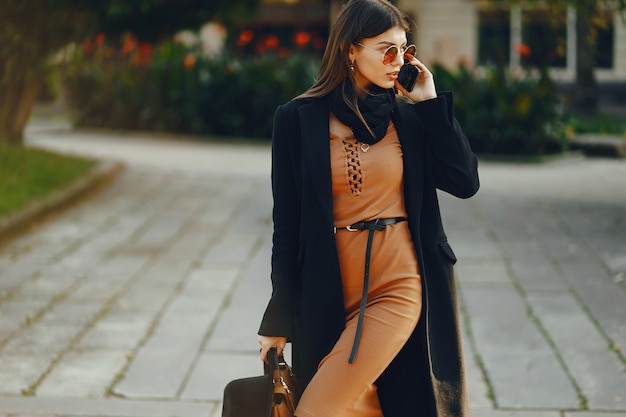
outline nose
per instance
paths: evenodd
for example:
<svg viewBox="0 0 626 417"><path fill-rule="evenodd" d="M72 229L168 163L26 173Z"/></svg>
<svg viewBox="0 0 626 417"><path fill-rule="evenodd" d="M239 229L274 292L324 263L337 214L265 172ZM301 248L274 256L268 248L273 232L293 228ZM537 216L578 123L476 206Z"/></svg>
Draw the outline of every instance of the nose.
<svg viewBox="0 0 626 417"><path fill-rule="evenodd" d="M402 66L404 63L404 52L400 51L398 51L392 63L393 64Z"/></svg>

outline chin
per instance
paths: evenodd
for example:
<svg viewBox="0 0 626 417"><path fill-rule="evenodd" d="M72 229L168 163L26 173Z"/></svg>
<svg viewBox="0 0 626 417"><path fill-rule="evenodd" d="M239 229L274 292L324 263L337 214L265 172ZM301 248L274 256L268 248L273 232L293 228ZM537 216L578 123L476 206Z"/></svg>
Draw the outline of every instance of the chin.
<svg viewBox="0 0 626 417"><path fill-rule="evenodd" d="M374 84L381 88L387 89L391 89L395 87L395 81L393 81L385 80L385 81L373 83Z"/></svg>

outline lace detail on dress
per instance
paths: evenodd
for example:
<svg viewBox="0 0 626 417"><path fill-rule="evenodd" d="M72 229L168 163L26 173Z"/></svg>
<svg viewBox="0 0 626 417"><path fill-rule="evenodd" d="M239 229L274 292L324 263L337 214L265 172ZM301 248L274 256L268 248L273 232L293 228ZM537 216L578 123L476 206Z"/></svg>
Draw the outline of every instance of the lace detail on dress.
<svg viewBox="0 0 626 417"><path fill-rule="evenodd" d="M354 138L344 138L342 141L346 157L348 181L349 188L352 196L357 197L361 195L363 184L363 173L360 159L358 143Z"/></svg>

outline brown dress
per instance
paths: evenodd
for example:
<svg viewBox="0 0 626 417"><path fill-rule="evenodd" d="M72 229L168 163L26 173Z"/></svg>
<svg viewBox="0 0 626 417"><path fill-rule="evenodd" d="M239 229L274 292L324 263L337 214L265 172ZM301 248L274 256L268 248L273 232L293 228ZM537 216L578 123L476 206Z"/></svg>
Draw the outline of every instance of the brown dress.
<svg viewBox="0 0 626 417"><path fill-rule="evenodd" d="M297 417L382 417L375 382L407 341L418 322L422 305L422 285L416 256L407 221L387 226L384 230L375 232L371 254L369 288L361 338L354 363L348 362L355 337L363 286L365 257L368 231L348 231L345 227L361 221L367 221L383 218L406 217L403 193L403 169L402 150L394 125L390 123L386 136L374 145L361 144L353 137L340 137L331 132L330 143L333 199L336 239L342 277L346 318L345 328L333 349L320 363L317 371L301 398L295 413Z"/></svg>

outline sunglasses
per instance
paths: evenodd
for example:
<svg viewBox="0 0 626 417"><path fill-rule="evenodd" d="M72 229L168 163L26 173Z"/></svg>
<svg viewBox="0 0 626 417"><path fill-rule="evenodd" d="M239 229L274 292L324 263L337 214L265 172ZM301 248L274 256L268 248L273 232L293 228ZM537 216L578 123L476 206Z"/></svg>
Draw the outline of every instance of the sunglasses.
<svg viewBox="0 0 626 417"><path fill-rule="evenodd" d="M395 60L399 53L402 53L405 60L411 60L415 57L416 51L416 46L413 44L402 48L398 48L397 46L393 45L387 48L382 54L382 61L384 65L391 64ZM361 43L358 43L359 46L369 49L376 52L380 52L379 50L369 47Z"/></svg>

